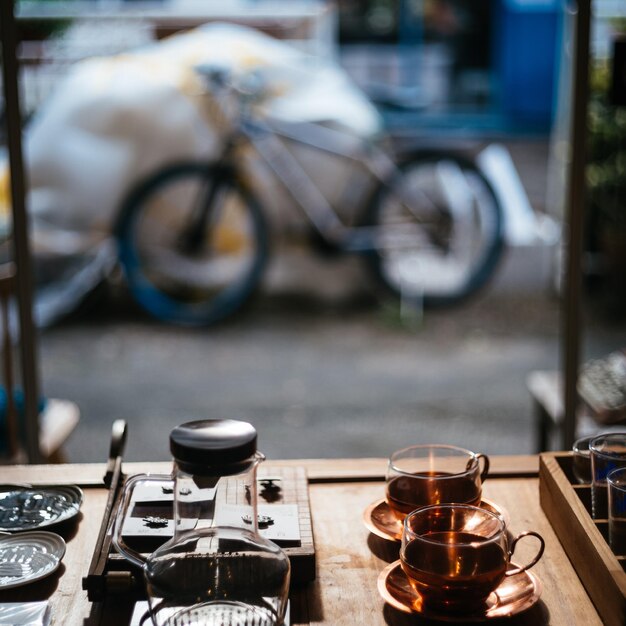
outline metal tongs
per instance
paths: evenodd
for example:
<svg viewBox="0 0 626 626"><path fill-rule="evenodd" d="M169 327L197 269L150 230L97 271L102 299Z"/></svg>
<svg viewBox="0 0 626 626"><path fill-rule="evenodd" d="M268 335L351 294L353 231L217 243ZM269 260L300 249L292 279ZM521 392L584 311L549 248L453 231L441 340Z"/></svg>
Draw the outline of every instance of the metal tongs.
<svg viewBox="0 0 626 626"><path fill-rule="evenodd" d="M123 479L122 474L122 455L125 447L127 436L127 426L125 420L115 420L112 426L112 433L106 470L103 481L109 492L104 517L96 543L88 574L82 581L83 590L87 590L89 599L93 602L102 602L106 597L107 593L110 589L129 591L135 588L137 583L131 572L109 571L108 560L112 545L111 536L112 522L115 509L115 505Z"/></svg>

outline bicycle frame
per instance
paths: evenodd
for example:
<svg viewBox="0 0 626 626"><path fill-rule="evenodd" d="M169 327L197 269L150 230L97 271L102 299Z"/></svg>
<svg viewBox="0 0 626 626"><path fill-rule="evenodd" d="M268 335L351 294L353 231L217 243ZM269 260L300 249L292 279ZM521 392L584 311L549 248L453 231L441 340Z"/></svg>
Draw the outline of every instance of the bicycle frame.
<svg viewBox="0 0 626 626"><path fill-rule="evenodd" d="M391 161L377 163L368 158L361 146L351 144L351 137L345 133L305 123L289 129L276 125L272 126L255 121L246 120L242 125L241 130L248 139L256 152L264 161L288 191L292 199L303 211L307 217L325 239L343 248L354 250L357 243L369 250L373 244L355 239L355 228L345 226L338 216L334 208L305 170L286 148L281 139L329 153L358 163L379 180L392 175L396 168Z"/></svg>
<svg viewBox="0 0 626 626"><path fill-rule="evenodd" d="M387 153L375 144L366 142L341 131L306 122L291 124L259 119L251 115L243 114L226 143L227 150L242 149L242 143L251 147L266 164L288 192L293 202L299 206L308 219L326 241L346 251L353 252L362 252L385 248L415 245L416 237L423 240L423 232L420 237L414 221L398 226L393 238L393 244L389 245L390 226L385 227L385 243L382 239L382 227L347 226L342 222L334 208L305 170L287 149L282 140L285 140L334 155L355 162L369 173L377 183L393 186L399 170ZM412 208L415 201L397 189L404 203L419 221L423 219L424 205L420 213ZM235 159L235 164L242 162Z"/></svg>
<svg viewBox="0 0 626 626"><path fill-rule="evenodd" d="M490 184L471 161L447 151L424 149L397 165L385 145L358 139L349 133L311 123L288 124L268 117L253 107L262 95L252 82L230 85L209 70L202 72L220 88L206 103L212 124L224 139L220 157L209 162L183 161L155 172L130 193L122 208L117 230L120 243L120 257L130 284L140 303L149 311L162 318L186 324L212 323L239 309L258 284L267 259L269 244L263 210L258 193L257 163L263 166L302 212L303 219L320 233L321 238L339 251L363 253L364 260L382 287L403 302L441 304L456 302L474 292L491 274L502 249L501 231L502 211ZM350 165L350 173L340 178L344 198L327 195L304 163L294 158L293 148L299 145L307 150L320 151ZM229 241L229 216L240 216L244 241ZM166 210L177 211L181 207L172 229L161 217ZM160 194L170 190L173 195L159 203ZM350 216L340 202L349 200ZM173 267L181 267L183 271L174 274ZM174 193L182 191L180 203Z"/></svg>

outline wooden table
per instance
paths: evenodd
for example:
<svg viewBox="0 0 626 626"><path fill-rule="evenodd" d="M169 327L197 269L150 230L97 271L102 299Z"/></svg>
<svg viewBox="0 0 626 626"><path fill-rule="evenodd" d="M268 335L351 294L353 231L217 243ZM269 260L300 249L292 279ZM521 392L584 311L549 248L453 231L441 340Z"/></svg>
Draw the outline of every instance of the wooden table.
<svg viewBox="0 0 626 626"><path fill-rule="evenodd" d="M407 616L384 604L377 591L377 578L380 571L397 556L397 547L370 534L362 523L362 513L369 504L383 496L385 459L335 460L268 461L272 466L301 465L307 468L317 559L317 576L314 582L292 593L291 626L314 625L357 625L361 626L419 624L426 623ZM0 602L50 599L53 625L69 626L108 625L125 626L131 606L118 598L108 606L90 603L80 583L88 569L105 505L107 493L101 482L105 469L104 463L77 465L31 466L2 467L2 482L77 484L84 489L85 499L75 533L67 538L67 551L61 568L50 577L32 585L0 593ZM538 476L538 457L532 456L492 457L492 472L484 487L484 496L506 509L510 516L510 527L514 533L527 529L534 529L542 534L546 542L546 553L533 570L543 582L543 593L539 604L506 624L566 626L577 624L594 626L602 623L544 514L539 503ZM147 471L164 472L170 469L169 464L157 463L152 464L126 463L123 470L128 474ZM516 558L524 559L524 553L516 554Z"/></svg>

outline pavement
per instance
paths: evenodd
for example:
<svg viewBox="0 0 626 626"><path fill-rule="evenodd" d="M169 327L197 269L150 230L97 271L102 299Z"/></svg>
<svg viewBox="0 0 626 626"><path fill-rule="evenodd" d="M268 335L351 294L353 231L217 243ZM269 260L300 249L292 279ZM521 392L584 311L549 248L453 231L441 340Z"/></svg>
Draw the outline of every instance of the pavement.
<svg viewBox="0 0 626 626"><path fill-rule="evenodd" d="M70 462L105 461L112 422L123 417L129 426L126 460L168 460L168 434L173 427L187 420L230 417L250 421L259 431L259 448L270 458L387 456L395 449L413 443L446 442L490 454L513 454L534 452L533 414L525 380L530 370L560 367L560 303L554 288L553 269L544 277L536 272L537 254L515 250L505 259L494 282L469 303L450 310L426 312L422 319L401 314L397 307L374 297L366 276L355 259L321 259L305 249L278 249L260 293L245 311L228 322L209 329L182 329L153 321L135 307L122 285L112 285L104 296L57 325L40 332L39 349L41 386L46 396L73 399L81 409L81 420L64 449ZM544 212L548 149L545 141L525 141L508 146L534 210ZM587 357L602 355L625 343L626 316L611 317L593 305L585 309L584 353ZM539 276L515 287L514 277Z"/></svg>

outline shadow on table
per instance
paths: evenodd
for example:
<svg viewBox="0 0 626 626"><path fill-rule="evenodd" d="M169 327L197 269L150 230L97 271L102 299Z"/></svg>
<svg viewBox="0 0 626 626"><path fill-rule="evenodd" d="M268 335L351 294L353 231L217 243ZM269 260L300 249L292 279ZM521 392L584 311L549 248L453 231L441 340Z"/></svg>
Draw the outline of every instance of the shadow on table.
<svg viewBox="0 0 626 626"><path fill-rule="evenodd" d="M518 615L512 617L493 620L493 624L502 624L506 623L507 626L527 626L531 624L534 626L550 625L550 614L548 608L541 599L536 605ZM445 623L441 621L423 618L416 615L404 613L386 603L383 612L385 623L389 626L415 626L418 624L426 626L431 624L433 625ZM485 624L483 622L466 622L459 619L457 623L462 623L468 625L475 623Z"/></svg>
<svg viewBox="0 0 626 626"><path fill-rule="evenodd" d="M367 541L370 551L377 557L385 562L390 563L398 559L399 557L400 542L386 540L371 533L370 534Z"/></svg>

